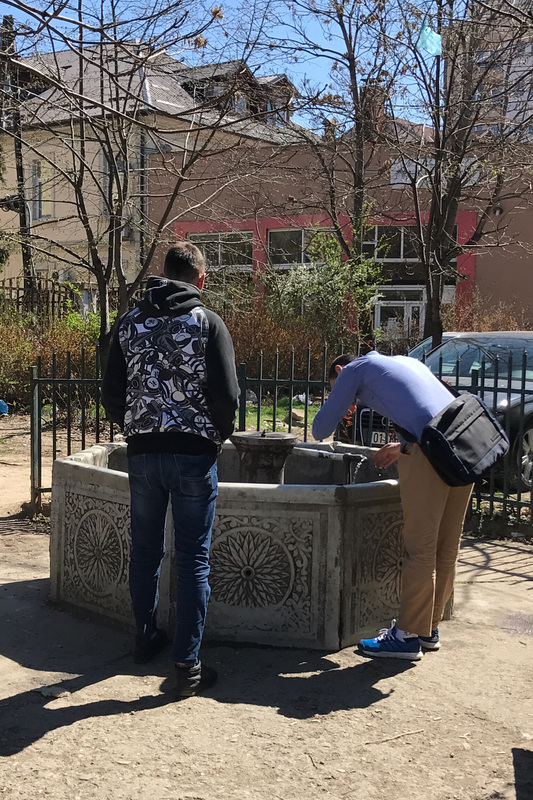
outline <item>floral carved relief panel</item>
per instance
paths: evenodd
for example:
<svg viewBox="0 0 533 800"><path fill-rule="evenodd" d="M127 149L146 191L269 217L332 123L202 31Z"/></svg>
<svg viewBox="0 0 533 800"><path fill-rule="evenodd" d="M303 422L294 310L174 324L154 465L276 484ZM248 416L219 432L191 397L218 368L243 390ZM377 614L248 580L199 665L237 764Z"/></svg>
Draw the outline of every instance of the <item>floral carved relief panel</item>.
<svg viewBox="0 0 533 800"><path fill-rule="evenodd" d="M101 499L97 497L67 491L65 499L66 509L66 518L62 579L62 599L74 603L82 602L84 606L112 613L114 617L129 619L131 614L128 584L128 569L130 546L130 528L129 505Z"/></svg>
<svg viewBox="0 0 533 800"><path fill-rule="evenodd" d="M399 609L401 571L404 555L404 547L401 533L402 525L402 514L400 509L392 509L382 512L373 509L360 513L357 518L359 542L356 573L358 577L357 584L352 587L355 597L356 619L351 622L355 630L375 626L376 619L394 617Z"/></svg>
<svg viewBox="0 0 533 800"><path fill-rule="evenodd" d="M216 614L216 606L237 609L244 625L253 625L260 618L270 618L272 629L280 632L293 630L310 631L312 624L312 592L313 545L317 537L319 526L319 514L295 515L280 509L275 517L270 514L219 514L215 522L211 552L211 613Z"/></svg>

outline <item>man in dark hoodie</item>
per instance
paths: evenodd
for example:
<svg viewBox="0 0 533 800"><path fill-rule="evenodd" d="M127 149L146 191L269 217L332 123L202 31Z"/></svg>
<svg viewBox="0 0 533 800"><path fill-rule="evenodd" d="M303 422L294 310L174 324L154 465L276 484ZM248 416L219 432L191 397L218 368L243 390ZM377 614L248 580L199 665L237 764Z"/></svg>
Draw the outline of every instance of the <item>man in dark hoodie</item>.
<svg viewBox="0 0 533 800"><path fill-rule="evenodd" d="M126 437L130 485L132 547L130 565L130 590L137 631L134 661L145 664L169 642L166 633L156 625L160 565L164 552L165 519L169 497L172 505L177 572L177 617L172 656L176 665L177 698L191 696L215 682L216 671L200 663L199 655L209 596L209 552L217 493L217 457L223 441L233 432L238 398L238 387L233 346L228 330L218 315L204 307L199 297L205 281L205 261L199 248L185 241L172 247L165 257L164 278L150 278L143 300L121 319L113 339L103 381L102 401L110 419L122 428Z"/></svg>

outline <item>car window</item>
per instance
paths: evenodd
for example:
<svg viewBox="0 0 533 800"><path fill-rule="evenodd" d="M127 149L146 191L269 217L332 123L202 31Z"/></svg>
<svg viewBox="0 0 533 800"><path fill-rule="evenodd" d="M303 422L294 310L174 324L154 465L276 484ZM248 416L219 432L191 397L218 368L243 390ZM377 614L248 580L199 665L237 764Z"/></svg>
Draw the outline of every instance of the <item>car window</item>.
<svg viewBox="0 0 533 800"><path fill-rule="evenodd" d="M433 348L432 341L432 337L428 337L421 342L408 352L409 357L416 358L421 361L425 353L427 355ZM442 334L442 343L443 343L454 337L457 334L449 332L447 332Z"/></svg>
<svg viewBox="0 0 533 800"><path fill-rule="evenodd" d="M432 340L431 338L427 338L411 350L408 354L411 357L416 359L421 360L424 354L429 352L431 350Z"/></svg>
<svg viewBox="0 0 533 800"><path fill-rule="evenodd" d="M481 371L483 364L485 371L485 377L494 374L494 362L490 355L478 346L463 339L446 342L426 357L426 364L436 375L447 376L471 377L474 370Z"/></svg>
<svg viewBox="0 0 533 800"><path fill-rule="evenodd" d="M525 341L521 341L518 345L514 345L510 350L512 357L512 367L511 374L513 379L521 379L524 367L524 351L525 353L525 379L529 381L533 380L533 342ZM507 369L505 366L503 374L507 375ZM507 358L504 360L507 362Z"/></svg>
<svg viewBox="0 0 533 800"><path fill-rule="evenodd" d="M478 380L494 377L497 369L498 378L502 380L507 379L509 362L512 358L511 378L515 380L522 377L524 352L526 352L526 374L524 378L528 381L533 380L533 336L531 341L526 339L517 341L506 338L491 340L484 340L482 345L472 340L458 339L448 341L427 356L426 364L434 373L443 377L448 376L473 379L473 372L478 371Z"/></svg>

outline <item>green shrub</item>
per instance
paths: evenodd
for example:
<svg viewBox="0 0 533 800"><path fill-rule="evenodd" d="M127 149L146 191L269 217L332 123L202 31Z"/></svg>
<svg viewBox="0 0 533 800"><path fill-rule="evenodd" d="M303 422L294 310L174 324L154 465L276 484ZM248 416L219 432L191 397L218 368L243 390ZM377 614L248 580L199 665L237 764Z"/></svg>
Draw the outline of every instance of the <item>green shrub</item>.
<svg viewBox="0 0 533 800"><path fill-rule="evenodd" d="M13 310L6 310L0 316L0 398L16 408L27 406L29 395L29 372L34 359L34 355L39 343L38 333L35 329L31 316L22 314Z"/></svg>
<svg viewBox="0 0 533 800"><path fill-rule="evenodd" d="M72 311L63 319L52 323L28 313L22 314L15 309L8 309L0 313L0 397L13 407L14 411L26 409L29 404L30 368L37 365L40 358L42 375L50 376L55 365L56 375L65 376L69 364L71 377L81 376L82 370L86 377L95 377L95 352L96 340L94 319L85 320L78 312ZM49 402L52 392L51 387L43 387L43 402Z"/></svg>
<svg viewBox="0 0 533 800"><path fill-rule="evenodd" d="M94 347L97 342L100 330L100 315L95 312L90 312L85 315L83 315L73 307L73 303L69 300L66 304L68 308L67 312L62 318L55 323L55 327L58 332L63 332L67 335L72 332L76 333L85 344ZM111 317L112 322L116 316L116 312L112 312Z"/></svg>
<svg viewBox="0 0 533 800"><path fill-rule="evenodd" d="M313 266L295 266L285 271L269 270L266 276L266 306L269 313L280 325L285 325L288 320L299 318L307 329L316 331L326 343L335 346L340 339L373 340L373 311L380 283L384 280L381 266L370 259L354 257L346 258L337 239L331 233L319 231L314 234L307 250Z"/></svg>

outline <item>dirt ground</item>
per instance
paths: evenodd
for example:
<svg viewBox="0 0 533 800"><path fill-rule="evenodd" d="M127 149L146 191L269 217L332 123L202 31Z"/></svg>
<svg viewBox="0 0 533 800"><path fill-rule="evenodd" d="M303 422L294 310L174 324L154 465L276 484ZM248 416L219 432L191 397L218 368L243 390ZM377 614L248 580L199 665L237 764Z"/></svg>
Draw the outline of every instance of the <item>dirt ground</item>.
<svg viewBox="0 0 533 800"><path fill-rule="evenodd" d="M166 652L145 668L132 665L130 635L48 604L48 539L46 522L34 524L20 517L21 504L29 499L29 428L27 418L0 418L0 798L28 800L43 796L59 800L271 800L344 800L533 800L533 545L528 540L484 541L466 536L459 565L454 620L442 624L442 649L415 663L364 659L348 648L336 654L249 647L205 647L203 660L219 669L219 682L203 696L176 703L169 692L171 668Z"/></svg>

